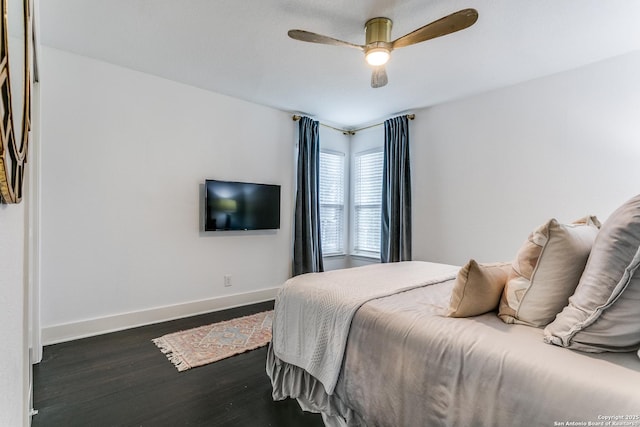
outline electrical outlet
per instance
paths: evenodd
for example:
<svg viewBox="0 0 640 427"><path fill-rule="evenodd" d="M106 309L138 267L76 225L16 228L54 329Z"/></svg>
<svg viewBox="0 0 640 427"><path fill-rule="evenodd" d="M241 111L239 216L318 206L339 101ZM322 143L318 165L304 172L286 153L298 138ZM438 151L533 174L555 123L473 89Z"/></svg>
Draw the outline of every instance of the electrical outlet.
<svg viewBox="0 0 640 427"><path fill-rule="evenodd" d="M232 286L231 280L231 276L230 274L226 274L225 276L224 274L224 285L225 287L229 287Z"/></svg>

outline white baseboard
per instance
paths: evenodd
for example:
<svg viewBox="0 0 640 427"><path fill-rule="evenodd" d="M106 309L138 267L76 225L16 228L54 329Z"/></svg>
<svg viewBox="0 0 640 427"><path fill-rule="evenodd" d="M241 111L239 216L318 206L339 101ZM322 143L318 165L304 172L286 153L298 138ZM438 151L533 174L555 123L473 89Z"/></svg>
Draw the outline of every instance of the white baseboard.
<svg viewBox="0 0 640 427"><path fill-rule="evenodd" d="M48 345L132 328L196 315L274 299L280 287L275 287L256 291L219 297L215 298L127 313L117 315L46 327L42 329L42 345Z"/></svg>

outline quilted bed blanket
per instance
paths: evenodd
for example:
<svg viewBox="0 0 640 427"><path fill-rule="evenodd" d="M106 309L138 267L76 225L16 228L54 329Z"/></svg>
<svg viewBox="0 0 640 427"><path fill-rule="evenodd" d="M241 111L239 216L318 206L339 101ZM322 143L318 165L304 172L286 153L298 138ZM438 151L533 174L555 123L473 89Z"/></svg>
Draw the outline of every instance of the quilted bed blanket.
<svg viewBox="0 0 640 427"><path fill-rule="evenodd" d="M425 262L411 261L398 263L371 265L344 270L305 274L288 280L280 290L276 299L272 344L273 352L280 360L302 368L322 383L327 393L332 394L336 385L343 359L351 322L356 311L368 301L417 288L443 282L454 278L460 267L450 265Z"/></svg>

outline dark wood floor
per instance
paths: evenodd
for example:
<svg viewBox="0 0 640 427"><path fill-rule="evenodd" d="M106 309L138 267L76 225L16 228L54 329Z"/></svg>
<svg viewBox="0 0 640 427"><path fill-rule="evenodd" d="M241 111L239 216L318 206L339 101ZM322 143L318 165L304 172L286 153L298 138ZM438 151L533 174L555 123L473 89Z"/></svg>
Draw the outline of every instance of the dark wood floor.
<svg viewBox="0 0 640 427"><path fill-rule="evenodd" d="M39 412L32 420L32 426L83 426L279 426L323 426L320 415L302 412L293 399L273 403L271 396L271 386L265 371L266 347L180 373L150 340L165 334L250 314L273 308L273 301L168 322L44 347L43 361L34 367L34 406Z"/></svg>

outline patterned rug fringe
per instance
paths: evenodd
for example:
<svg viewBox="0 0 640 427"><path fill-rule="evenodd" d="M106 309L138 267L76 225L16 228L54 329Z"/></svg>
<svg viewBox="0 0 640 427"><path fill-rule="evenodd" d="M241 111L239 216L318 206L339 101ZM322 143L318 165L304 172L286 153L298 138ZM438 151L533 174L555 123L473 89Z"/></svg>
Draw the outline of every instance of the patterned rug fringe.
<svg viewBox="0 0 640 427"><path fill-rule="evenodd" d="M263 312L169 334L151 340L175 367L180 372L230 357L242 353L262 347L268 344L271 339L271 326L273 314L273 310Z"/></svg>
<svg viewBox="0 0 640 427"><path fill-rule="evenodd" d="M177 369L180 372L187 370L191 368L185 360L172 348L170 344L165 341L162 337L151 340L154 342L154 343L167 358Z"/></svg>

